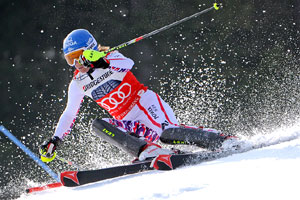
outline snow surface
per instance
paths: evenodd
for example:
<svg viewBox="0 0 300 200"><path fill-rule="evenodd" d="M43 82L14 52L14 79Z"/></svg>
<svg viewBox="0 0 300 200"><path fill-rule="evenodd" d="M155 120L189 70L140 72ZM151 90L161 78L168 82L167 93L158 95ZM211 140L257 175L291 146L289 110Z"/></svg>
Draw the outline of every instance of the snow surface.
<svg viewBox="0 0 300 200"><path fill-rule="evenodd" d="M300 126L289 129L283 129L266 136L259 135L249 141L257 145L261 144L274 145L227 157L193 166L184 167L173 171L154 171L142 173L104 181L75 188L69 188L63 187L27 195L23 195L18 199L41 199L45 200L50 199L78 199L82 200L101 199L128 199L132 200L167 199L203 199L207 200L214 199L246 200L273 199L300 200Z"/></svg>

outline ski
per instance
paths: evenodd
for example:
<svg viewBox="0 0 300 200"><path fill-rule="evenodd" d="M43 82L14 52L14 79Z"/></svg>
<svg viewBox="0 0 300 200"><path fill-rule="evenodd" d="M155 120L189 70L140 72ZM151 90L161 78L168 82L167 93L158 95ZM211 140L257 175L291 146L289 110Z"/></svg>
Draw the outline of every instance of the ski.
<svg viewBox="0 0 300 200"><path fill-rule="evenodd" d="M62 172L60 176L62 185L68 187L74 187L96 182L128 175L156 169L157 170L170 170L175 169L182 166L188 165L199 164L199 163L213 160L223 157L230 154L222 152L205 151L203 152L182 154L164 155L160 155L156 157L152 160L145 161L133 164L113 167L94 170L80 171L70 171Z"/></svg>
<svg viewBox="0 0 300 200"><path fill-rule="evenodd" d="M60 176L61 182L64 186L68 187L72 187L79 186L91 183L105 180L114 178L131 174L139 173L145 171L149 170L153 170L153 168L149 166L151 165L151 160L147 161L145 161L133 164L106 168L94 170L80 171L68 171L62 172Z"/></svg>

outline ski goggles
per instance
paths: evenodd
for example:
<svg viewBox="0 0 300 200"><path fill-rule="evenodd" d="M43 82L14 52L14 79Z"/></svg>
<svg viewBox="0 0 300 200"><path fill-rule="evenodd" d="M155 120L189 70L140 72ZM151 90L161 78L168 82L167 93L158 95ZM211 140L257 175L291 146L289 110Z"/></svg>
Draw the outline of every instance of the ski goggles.
<svg viewBox="0 0 300 200"><path fill-rule="evenodd" d="M86 50L86 48L82 48L64 55L66 62L67 60L68 65L69 65L74 67L75 65L75 61L78 61L79 57L83 54L84 50Z"/></svg>

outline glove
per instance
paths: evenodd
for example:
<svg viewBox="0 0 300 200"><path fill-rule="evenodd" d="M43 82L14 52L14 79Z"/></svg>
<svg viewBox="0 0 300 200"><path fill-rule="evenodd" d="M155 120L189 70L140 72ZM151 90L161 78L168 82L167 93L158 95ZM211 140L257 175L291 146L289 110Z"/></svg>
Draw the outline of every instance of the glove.
<svg viewBox="0 0 300 200"><path fill-rule="evenodd" d="M61 139L59 137L55 136L51 138L47 141L44 141L42 145L40 147L41 160L44 162L51 162L56 156L56 151L55 153L56 148L61 141Z"/></svg>
<svg viewBox="0 0 300 200"><path fill-rule="evenodd" d="M110 63L109 60L104 57L101 58L96 61L90 61L87 59L82 55L79 58L79 62L80 64L86 66L84 67L95 68L107 69L108 68Z"/></svg>

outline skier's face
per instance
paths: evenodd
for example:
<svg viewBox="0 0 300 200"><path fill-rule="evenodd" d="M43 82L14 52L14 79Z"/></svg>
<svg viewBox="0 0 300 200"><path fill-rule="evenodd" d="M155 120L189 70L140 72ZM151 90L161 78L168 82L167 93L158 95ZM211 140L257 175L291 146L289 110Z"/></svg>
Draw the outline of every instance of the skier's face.
<svg viewBox="0 0 300 200"><path fill-rule="evenodd" d="M75 68L81 72L82 73L87 73L89 70L90 69L78 63L77 59L75 62Z"/></svg>

